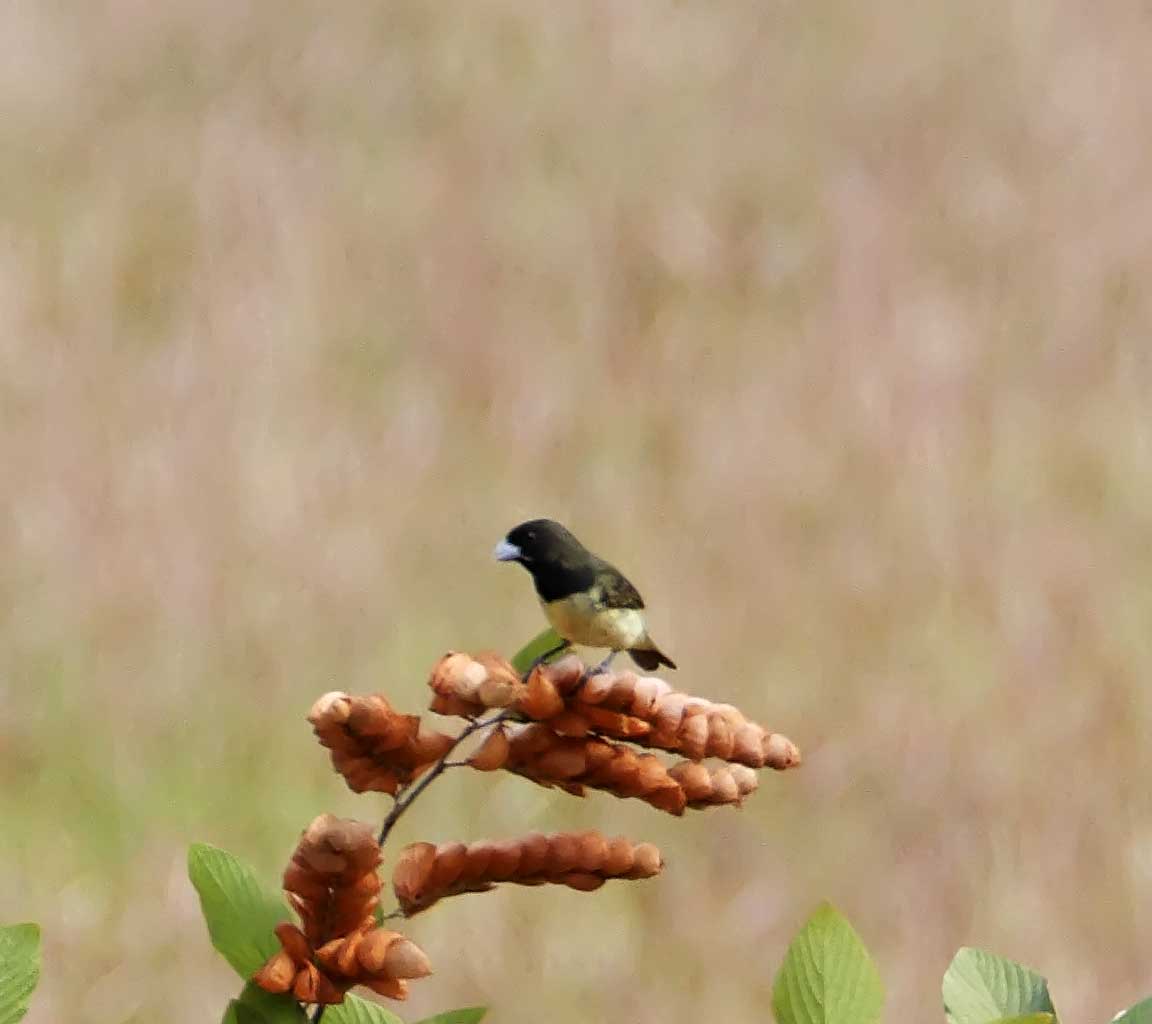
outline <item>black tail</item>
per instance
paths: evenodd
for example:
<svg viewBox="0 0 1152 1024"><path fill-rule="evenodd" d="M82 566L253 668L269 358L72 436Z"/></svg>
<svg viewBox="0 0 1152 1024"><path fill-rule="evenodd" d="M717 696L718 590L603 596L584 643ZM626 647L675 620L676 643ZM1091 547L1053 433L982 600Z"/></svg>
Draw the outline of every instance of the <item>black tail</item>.
<svg viewBox="0 0 1152 1024"><path fill-rule="evenodd" d="M644 649L636 648L628 652L635 663L642 669L646 671L652 671L663 665L673 669L677 668L676 664L666 655L657 648L648 648Z"/></svg>

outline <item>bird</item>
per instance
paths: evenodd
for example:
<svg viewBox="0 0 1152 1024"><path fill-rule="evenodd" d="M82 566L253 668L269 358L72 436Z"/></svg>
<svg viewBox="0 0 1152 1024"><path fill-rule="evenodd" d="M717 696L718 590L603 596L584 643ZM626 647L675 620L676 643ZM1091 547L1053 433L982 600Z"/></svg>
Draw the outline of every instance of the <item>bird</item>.
<svg viewBox="0 0 1152 1024"><path fill-rule="evenodd" d="M531 575L545 615L563 642L537 659L539 664L573 644L610 649L609 655L588 674L606 672L616 654L625 650L642 670L653 671L661 665L676 669L675 663L650 638L645 618L643 599L632 583L613 565L591 552L563 525L549 519L534 519L515 526L496 546L493 553L496 560L520 563Z"/></svg>

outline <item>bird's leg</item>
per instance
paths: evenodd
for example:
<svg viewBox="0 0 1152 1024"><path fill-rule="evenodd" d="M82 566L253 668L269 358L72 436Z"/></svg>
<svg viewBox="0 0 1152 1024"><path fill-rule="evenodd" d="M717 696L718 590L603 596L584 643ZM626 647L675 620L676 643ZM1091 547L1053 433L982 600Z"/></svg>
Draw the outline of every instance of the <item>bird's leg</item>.
<svg viewBox="0 0 1152 1024"><path fill-rule="evenodd" d="M619 652L613 649L599 664L585 672L584 679L607 672L614 658Z"/></svg>
<svg viewBox="0 0 1152 1024"><path fill-rule="evenodd" d="M524 677L526 678L539 666L555 655L568 648L571 644L569 640L563 639L558 645L542 654L533 661L525 672Z"/></svg>

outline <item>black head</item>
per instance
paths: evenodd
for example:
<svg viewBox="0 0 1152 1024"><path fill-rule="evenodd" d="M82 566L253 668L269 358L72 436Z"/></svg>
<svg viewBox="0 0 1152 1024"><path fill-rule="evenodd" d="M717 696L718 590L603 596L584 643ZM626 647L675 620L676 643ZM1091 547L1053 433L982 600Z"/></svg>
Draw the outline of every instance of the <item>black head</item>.
<svg viewBox="0 0 1152 1024"><path fill-rule="evenodd" d="M547 603L588 589L594 582L599 561L565 528L552 520L539 519L526 522L516 527L497 546L493 554L498 560L519 562L532 576L537 594Z"/></svg>
<svg viewBox="0 0 1152 1024"><path fill-rule="evenodd" d="M533 572L547 567L570 565L588 560L589 554L580 542L562 524L546 519L538 519L525 522L513 528L497 546L494 553L497 560L518 562Z"/></svg>

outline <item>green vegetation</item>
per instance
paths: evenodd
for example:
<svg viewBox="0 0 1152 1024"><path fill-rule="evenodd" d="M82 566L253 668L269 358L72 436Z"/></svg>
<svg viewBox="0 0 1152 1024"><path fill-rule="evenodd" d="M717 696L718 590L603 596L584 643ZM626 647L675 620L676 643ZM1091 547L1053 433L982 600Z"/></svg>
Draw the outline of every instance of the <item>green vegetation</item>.
<svg viewBox="0 0 1152 1024"><path fill-rule="evenodd" d="M879 1018L883 1000L883 985L862 941L849 924L828 905L824 905L812 917L792 942L774 987L773 1006L778 1024L813 1024L817 1022L836 1022L840 1024L874 1024Z"/></svg>
<svg viewBox="0 0 1152 1024"><path fill-rule="evenodd" d="M0 1024L16 1024L24 1017L40 976L40 928L35 924L29 923L0 927Z"/></svg>

